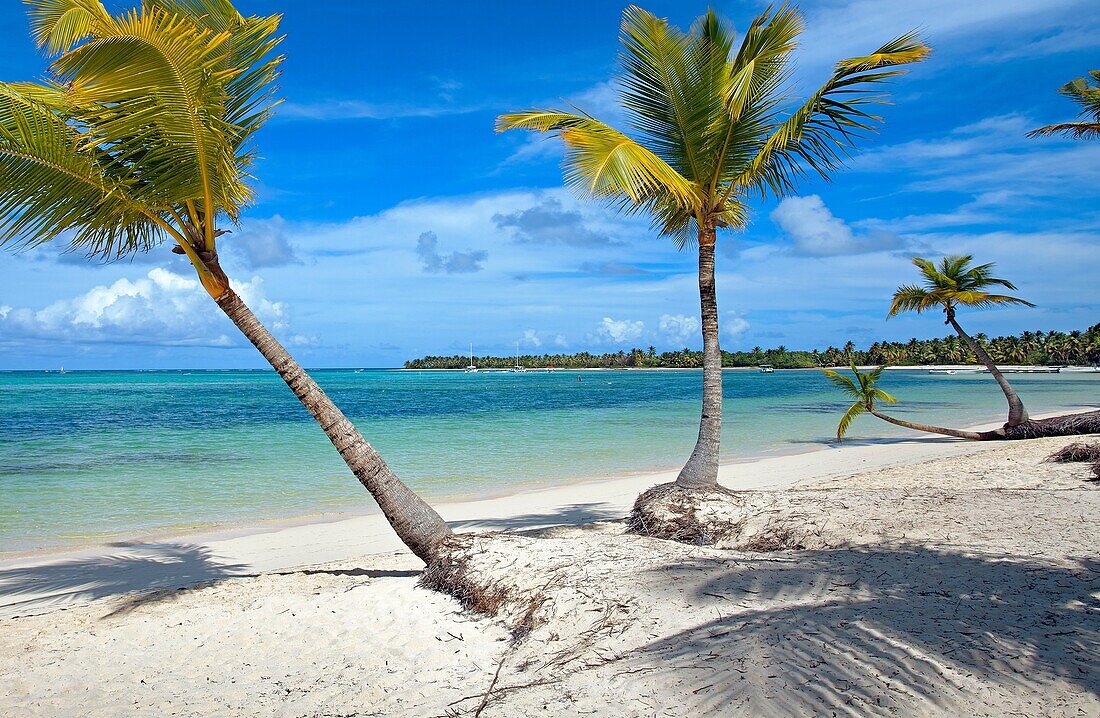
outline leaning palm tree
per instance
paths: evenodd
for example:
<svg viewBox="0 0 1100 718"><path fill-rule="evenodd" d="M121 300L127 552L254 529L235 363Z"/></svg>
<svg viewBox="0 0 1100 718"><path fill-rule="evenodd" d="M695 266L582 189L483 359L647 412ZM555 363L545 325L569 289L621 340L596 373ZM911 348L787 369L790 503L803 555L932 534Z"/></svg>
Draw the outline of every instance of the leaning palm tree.
<svg viewBox="0 0 1100 718"><path fill-rule="evenodd" d="M876 408L876 402L895 404L898 399L877 387L877 383L887 365L882 365L866 373L860 372L854 362L850 362L850 368L856 381L833 370L821 369L832 383L853 400L853 404L846 410L838 425L836 437L838 442L842 440L855 418L866 412L891 424L924 432L936 433L963 439L981 440L987 437L980 433L928 425L895 418L879 412Z"/></svg>
<svg viewBox="0 0 1100 718"><path fill-rule="evenodd" d="M902 285L895 292L888 314L890 318L904 311L922 312L940 308L946 315L945 323L950 325L995 378L1005 395L1009 408L1007 427L1018 426L1028 421L1028 414L1020 398L980 343L966 333L956 320L956 311L959 306L979 308L1017 304L1033 307L1032 303L1014 296L986 292L992 286L1001 286L1011 290L1017 289L1010 281L992 276L993 263L971 266L972 255L953 255L942 258L938 266L929 261L918 257L911 260L924 278L923 286Z"/></svg>
<svg viewBox="0 0 1100 718"><path fill-rule="evenodd" d="M226 223L236 223L253 196L248 181L254 155L253 136L273 112L274 88L282 58L273 54L279 42L279 16L242 17L228 0L144 0L139 9L110 15L99 0L27 0L34 38L52 57L49 79L42 83L0 83L0 245L19 248L60 240L89 255L110 259L131 256L166 241L189 260L207 293L275 369L323 429L357 478L371 493L402 540L418 556L428 562L450 531L437 513L403 484L340 410L245 305L219 263L218 244Z"/></svg>
<svg viewBox="0 0 1100 718"><path fill-rule="evenodd" d="M734 34L713 9L698 19L688 33L633 5L624 11L621 29L621 72L618 77L620 98L630 135L581 111L539 109L499 116L497 130L524 129L557 134L566 144L565 180L583 195L608 202L625 212L649 214L658 233L697 251L703 349L703 399L698 438L692 453L675 481L684 490L707 489L717 486L722 410L722 360L715 283L715 248L718 230L745 228L752 197L789 195L807 173L826 177L840 166L859 138L882 120L870 112L870 105L885 101L879 90L883 82L902 73L894 67L922 60L930 51L913 33L902 35L866 56L840 60L823 86L794 107L784 85L804 20L790 6L766 10L752 21L737 47Z"/></svg>
<svg viewBox="0 0 1100 718"><path fill-rule="evenodd" d="M1088 72L1095 84L1091 87L1087 78L1078 78L1060 88L1059 92L1081 106L1080 117L1085 118L1077 121L1054 124L1042 127L1027 133L1028 137L1059 135L1080 139L1100 137L1100 69Z"/></svg>

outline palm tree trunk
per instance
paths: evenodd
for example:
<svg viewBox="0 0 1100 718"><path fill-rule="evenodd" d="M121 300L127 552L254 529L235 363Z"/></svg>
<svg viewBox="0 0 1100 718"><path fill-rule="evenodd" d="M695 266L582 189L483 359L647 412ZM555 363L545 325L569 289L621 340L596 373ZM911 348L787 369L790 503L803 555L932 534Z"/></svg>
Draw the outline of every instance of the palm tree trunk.
<svg viewBox="0 0 1100 718"><path fill-rule="evenodd" d="M714 260L716 232L713 226L703 226L699 232L699 283L704 360L703 367L703 397L698 439L690 458L680 472L675 483L682 488L694 489L717 485L717 480L722 414L722 359L719 341L718 312L716 298Z"/></svg>
<svg viewBox="0 0 1100 718"><path fill-rule="evenodd" d="M1028 421L1029 416L1021 400L1014 389L1000 371L987 353L980 344L967 334L955 320L953 310L949 310L947 321L970 348L975 355L988 369L1000 386L1007 400L1009 408L1009 414L1007 426L1017 426Z"/></svg>
<svg viewBox="0 0 1100 718"><path fill-rule="evenodd" d="M984 440L988 437L976 432L939 427L897 419L881 413L873 409L869 413L889 423L899 426L923 432L933 433L965 439L974 440Z"/></svg>
<svg viewBox="0 0 1100 718"><path fill-rule="evenodd" d="M235 292L230 289L216 299L216 303L269 362L319 424L354 474L374 498L400 539L425 563L430 563L441 541L452 535L448 526L432 508L398 479L380 456L326 394L260 322Z"/></svg>

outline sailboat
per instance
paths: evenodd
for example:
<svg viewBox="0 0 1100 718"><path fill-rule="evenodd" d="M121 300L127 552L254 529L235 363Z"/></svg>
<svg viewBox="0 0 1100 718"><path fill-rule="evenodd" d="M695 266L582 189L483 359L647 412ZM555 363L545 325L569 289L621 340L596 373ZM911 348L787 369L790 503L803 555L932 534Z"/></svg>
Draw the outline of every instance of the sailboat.
<svg viewBox="0 0 1100 718"><path fill-rule="evenodd" d="M515 363L511 370L514 373L524 373L528 370L520 364L519 359L519 342L517 342L516 356Z"/></svg>
<svg viewBox="0 0 1100 718"><path fill-rule="evenodd" d="M471 373L478 373L478 367L474 364L473 357L472 342L470 345L470 364L464 369L464 373L470 374Z"/></svg>
<svg viewBox="0 0 1100 718"><path fill-rule="evenodd" d="M66 372L64 366L62 365L64 364L60 365L59 374L65 374Z"/></svg>

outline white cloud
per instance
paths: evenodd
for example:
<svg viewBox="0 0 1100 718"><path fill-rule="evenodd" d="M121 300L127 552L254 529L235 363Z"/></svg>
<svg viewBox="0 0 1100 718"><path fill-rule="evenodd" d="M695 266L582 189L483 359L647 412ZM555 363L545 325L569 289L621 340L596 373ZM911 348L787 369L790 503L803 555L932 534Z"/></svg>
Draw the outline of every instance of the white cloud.
<svg viewBox="0 0 1100 718"><path fill-rule="evenodd" d="M674 344L682 344L690 340L699 338L700 323L696 317L680 314L674 315L664 314L659 317L658 330Z"/></svg>
<svg viewBox="0 0 1100 718"><path fill-rule="evenodd" d="M834 216L817 194L804 197L790 197L783 200L772 212L770 216L785 232L793 242L796 252L810 256L850 255L891 249L900 246L899 238L883 234L879 236L858 235L842 220Z"/></svg>
<svg viewBox="0 0 1100 718"><path fill-rule="evenodd" d="M122 278L109 285L100 285L70 299L59 300L41 309L15 308L0 314L0 328L5 338L84 343L113 343L173 346L197 346L222 347L244 344L244 339L210 299L197 280L182 276L157 267L143 277L133 280ZM282 303L269 301L264 294L262 279L256 277L249 281L232 285L244 301L273 330L285 329L287 325L287 309Z"/></svg>
<svg viewBox="0 0 1100 718"><path fill-rule="evenodd" d="M525 329L523 336L523 341L524 343L536 348L541 347L542 341L537 335L536 329Z"/></svg>
<svg viewBox="0 0 1100 718"><path fill-rule="evenodd" d="M562 334L557 334L554 339L554 344L559 347L564 347L569 346L566 337Z"/></svg>
<svg viewBox="0 0 1100 718"><path fill-rule="evenodd" d="M376 103L359 100L330 100L310 103L299 103L287 102L277 108L277 117L292 120L330 121L335 120L386 120L408 118L430 118L470 113L479 109L473 106L396 104L392 103Z"/></svg>
<svg viewBox="0 0 1100 718"><path fill-rule="evenodd" d="M750 323L735 312L727 312L723 318L721 330L728 337L732 339L737 339L749 329Z"/></svg>
<svg viewBox="0 0 1100 718"><path fill-rule="evenodd" d="M644 329L643 321L615 320L609 317L604 317L597 328L597 336L606 341L617 344L638 339L642 336Z"/></svg>
<svg viewBox="0 0 1100 718"><path fill-rule="evenodd" d="M276 215L269 219L250 220L244 230L236 234L229 234L220 240L220 252L240 260L244 267L250 270L302 263L291 244L287 234L287 224L281 216Z"/></svg>

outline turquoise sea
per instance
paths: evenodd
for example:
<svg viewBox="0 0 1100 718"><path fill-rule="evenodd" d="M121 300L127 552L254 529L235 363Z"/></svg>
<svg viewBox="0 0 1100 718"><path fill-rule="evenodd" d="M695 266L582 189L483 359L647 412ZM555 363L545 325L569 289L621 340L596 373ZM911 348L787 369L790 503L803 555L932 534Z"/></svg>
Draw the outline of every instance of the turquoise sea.
<svg viewBox="0 0 1100 718"><path fill-rule="evenodd" d="M317 426L274 373L258 371L0 372L0 554L267 519L374 510L368 494L359 486ZM687 456L696 435L701 376L697 371L617 371L473 374L387 370L319 370L313 375L404 479L429 498L477 496L678 465ZM817 371L759 372L734 370L726 372L725 460L802 450L829 439L845 403ZM957 426L1000 419L1005 409L1002 395L988 374L935 375L897 370L886 375L883 386L901 399L896 415ZM1065 373L1056 375L1017 375L1011 378L1033 413L1100 403L1100 373ZM866 416L854 425L854 438L900 436L906 431Z"/></svg>

